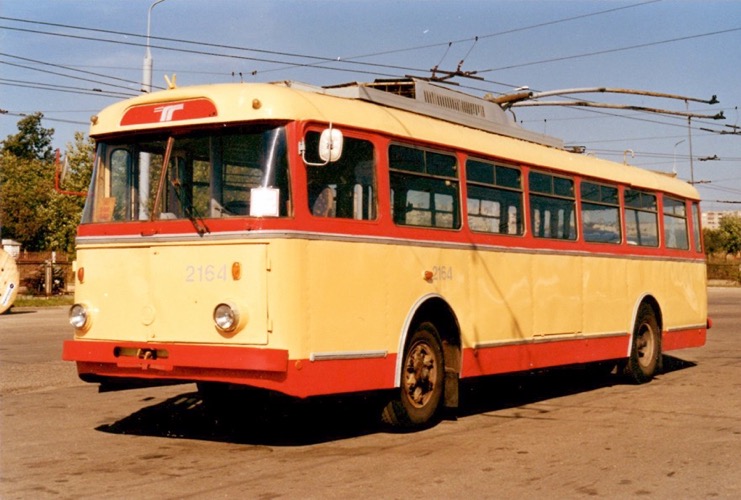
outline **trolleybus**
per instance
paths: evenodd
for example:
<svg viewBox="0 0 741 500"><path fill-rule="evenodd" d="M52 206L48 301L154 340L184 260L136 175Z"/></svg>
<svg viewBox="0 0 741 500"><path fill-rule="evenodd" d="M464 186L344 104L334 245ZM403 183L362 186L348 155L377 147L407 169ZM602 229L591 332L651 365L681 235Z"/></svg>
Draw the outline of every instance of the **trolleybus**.
<svg viewBox="0 0 741 500"><path fill-rule="evenodd" d="M225 385L254 387L298 397L372 391L390 396L382 418L392 425L412 427L433 423L443 408L456 408L460 379L599 361L616 361L635 382L648 382L660 370L663 351L704 345L707 330L706 275L701 236L698 192L687 182L662 174L569 152L559 140L520 128L497 104L421 80L407 79L319 88L298 83L225 84L172 88L112 105L93 117L90 135L98 144L93 176L77 238L75 302L69 313L75 337L64 342L63 358L75 362L82 380L104 384L119 381L192 381L202 390Z"/></svg>

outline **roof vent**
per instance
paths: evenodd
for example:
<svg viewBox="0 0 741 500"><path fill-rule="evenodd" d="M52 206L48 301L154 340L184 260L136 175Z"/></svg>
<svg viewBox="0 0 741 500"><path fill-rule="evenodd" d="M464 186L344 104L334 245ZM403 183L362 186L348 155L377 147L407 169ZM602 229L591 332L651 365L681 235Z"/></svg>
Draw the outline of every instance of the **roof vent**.
<svg viewBox="0 0 741 500"><path fill-rule="evenodd" d="M458 98L447 95L443 95L430 89L425 89L423 92L423 99L426 103L469 115L484 118L485 116L485 109L482 104L463 99Z"/></svg>

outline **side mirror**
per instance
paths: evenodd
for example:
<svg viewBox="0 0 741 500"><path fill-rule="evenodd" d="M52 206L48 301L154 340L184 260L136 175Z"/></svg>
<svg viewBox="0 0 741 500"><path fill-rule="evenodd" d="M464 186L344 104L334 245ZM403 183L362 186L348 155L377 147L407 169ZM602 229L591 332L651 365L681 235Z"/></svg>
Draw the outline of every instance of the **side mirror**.
<svg viewBox="0 0 741 500"><path fill-rule="evenodd" d="M305 164L309 166L325 166L331 162L335 162L339 160L341 156L343 147L343 135L340 130L332 128L331 123L328 129L323 130L319 138L318 145L318 151L315 153L310 153L310 157L317 153L321 162L312 162L306 159L306 142L302 140L299 145L299 150Z"/></svg>
<svg viewBox="0 0 741 500"><path fill-rule="evenodd" d="M322 132L319 141L319 155L322 161L326 163L338 161L341 157L343 146L343 137L342 132L338 129L334 129L330 127Z"/></svg>

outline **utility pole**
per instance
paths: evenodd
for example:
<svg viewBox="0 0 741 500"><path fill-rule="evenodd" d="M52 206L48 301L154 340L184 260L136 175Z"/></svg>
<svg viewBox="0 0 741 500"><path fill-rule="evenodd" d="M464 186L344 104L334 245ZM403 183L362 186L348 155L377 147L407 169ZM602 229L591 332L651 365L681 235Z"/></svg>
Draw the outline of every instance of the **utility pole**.
<svg viewBox="0 0 741 500"><path fill-rule="evenodd" d="M142 152L139 156L139 220L146 220L149 218L148 205L150 186L149 178L150 166L150 153ZM151 14L154 7L166 0L155 0L148 9L147 20L147 31L145 56L143 62L141 91L145 93L150 93L152 89L152 79L153 61L150 48Z"/></svg>

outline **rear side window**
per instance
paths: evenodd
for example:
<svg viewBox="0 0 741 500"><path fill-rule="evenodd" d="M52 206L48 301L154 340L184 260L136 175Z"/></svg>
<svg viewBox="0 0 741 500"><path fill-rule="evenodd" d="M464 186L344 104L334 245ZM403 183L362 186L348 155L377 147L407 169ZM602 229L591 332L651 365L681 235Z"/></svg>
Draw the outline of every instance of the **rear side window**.
<svg viewBox="0 0 741 500"><path fill-rule="evenodd" d="M531 229L534 236L540 238L547 238L569 240L576 240L574 179L539 172L531 171L528 178L529 182L530 219Z"/></svg>
<svg viewBox="0 0 741 500"><path fill-rule="evenodd" d="M621 237L619 197L617 187L582 181L580 190L581 195L582 232L585 241L599 243L621 243Z"/></svg>
<svg viewBox="0 0 741 500"><path fill-rule="evenodd" d="M695 251L699 253L702 252L702 246L701 223L700 208L698 202L692 202L692 213L693 231L694 243Z"/></svg>
<svg viewBox="0 0 741 500"><path fill-rule="evenodd" d="M467 190L467 214L469 227L475 231L503 234L516 235L523 235L522 200L522 183L520 170L512 167L497 165L483 161L469 159L466 164Z"/></svg>
<svg viewBox="0 0 741 500"><path fill-rule="evenodd" d="M686 207L684 201L664 196L663 201L664 240L667 248L676 249L689 249L689 242Z"/></svg>
<svg viewBox="0 0 741 500"><path fill-rule="evenodd" d="M461 226L457 160L455 155L399 145L390 145L389 152L390 182L393 220L398 225L456 229Z"/></svg>
<svg viewBox="0 0 741 500"><path fill-rule="evenodd" d="M658 236L657 199L654 194L632 189L625 189L625 208L626 234L627 240L630 245L657 247L659 243Z"/></svg>

